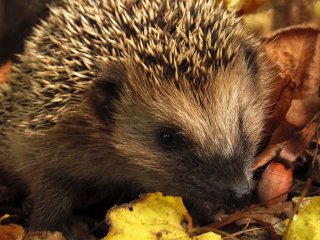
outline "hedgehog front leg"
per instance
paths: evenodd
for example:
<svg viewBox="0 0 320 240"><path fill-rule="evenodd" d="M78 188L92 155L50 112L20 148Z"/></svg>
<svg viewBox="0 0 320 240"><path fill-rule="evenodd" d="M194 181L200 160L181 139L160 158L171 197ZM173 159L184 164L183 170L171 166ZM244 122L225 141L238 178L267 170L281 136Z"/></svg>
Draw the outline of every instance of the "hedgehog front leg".
<svg viewBox="0 0 320 240"><path fill-rule="evenodd" d="M72 210L73 195L71 191L64 187L60 186L53 182L49 184L43 184L40 188L36 189L32 189L32 196L33 206L29 222L31 231L58 231L62 232L67 239L72 239L72 233L67 229L66 223L71 214Z"/></svg>

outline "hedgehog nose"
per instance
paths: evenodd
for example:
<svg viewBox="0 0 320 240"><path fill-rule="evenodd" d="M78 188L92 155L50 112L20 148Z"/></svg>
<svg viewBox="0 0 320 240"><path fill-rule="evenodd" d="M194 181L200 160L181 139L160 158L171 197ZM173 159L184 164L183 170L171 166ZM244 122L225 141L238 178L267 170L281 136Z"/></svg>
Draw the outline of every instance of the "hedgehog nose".
<svg viewBox="0 0 320 240"><path fill-rule="evenodd" d="M228 205L233 208L239 208L249 204L250 203L251 195L251 191L249 186L250 185L246 183L235 188L236 189L229 190L227 197Z"/></svg>

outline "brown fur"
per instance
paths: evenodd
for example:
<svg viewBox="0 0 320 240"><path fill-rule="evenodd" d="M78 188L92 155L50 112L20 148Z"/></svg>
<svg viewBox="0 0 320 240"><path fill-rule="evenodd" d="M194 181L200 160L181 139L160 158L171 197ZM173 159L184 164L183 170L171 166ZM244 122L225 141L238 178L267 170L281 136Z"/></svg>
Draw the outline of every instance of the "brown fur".
<svg viewBox="0 0 320 240"><path fill-rule="evenodd" d="M116 44L127 55L120 57L110 53L110 59L100 58L100 71L95 71L87 57L93 57L97 50L83 56L81 64L88 65L86 70L69 65L73 70L62 68L59 62L47 55L45 61L52 61L53 72L44 71L48 66L41 62L37 73L37 60L42 61L41 49L34 50L32 43L22 57L23 63L16 66L15 76L24 78L2 87L2 96L6 100L0 109L3 113L0 146L0 165L6 170L22 177L30 187L34 204L31 219L31 228L36 229L63 230L63 224L70 212L76 196L85 189L97 186L109 186L127 183L141 187L148 191L162 191L166 193L204 201L213 201L233 204L237 201L229 198L231 194L241 197L250 193L251 165L261 136L271 79L266 62L256 41L248 37L238 23L231 24L228 19L223 19L223 9L213 10L215 18L211 19L236 28L227 35L219 36L218 28L213 28L212 35L218 37L218 41L225 41L225 46L206 46L210 51L215 49L217 61L212 61L209 53L202 57L197 49L192 54L186 46L178 55L177 48L170 45L178 42L180 32L169 40L156 42L174 50L150 57L146 55L154 50L146 47L145 54L140 54L136 45L125 50ZM169 127L175 130L182 140L180 145L172 149L164 149L159 142L158 133ZM48 53L58 58L65 47L60 45ZM154 40L140 38L150 47ZM60 13L60 8L52 10L54 17ZM41 33L36 31L34 42L39 40ZM94 80L89 81L86 74L94 74ZM191 0L185 2L193 7L195 3ZM61 78L53 77L61 70ZM78 5L70 1L68 6ZM74 35L74 40L83 35ZM137 8L143 8L137 3ZM189 44L193 41L191 36Z"/></svg>

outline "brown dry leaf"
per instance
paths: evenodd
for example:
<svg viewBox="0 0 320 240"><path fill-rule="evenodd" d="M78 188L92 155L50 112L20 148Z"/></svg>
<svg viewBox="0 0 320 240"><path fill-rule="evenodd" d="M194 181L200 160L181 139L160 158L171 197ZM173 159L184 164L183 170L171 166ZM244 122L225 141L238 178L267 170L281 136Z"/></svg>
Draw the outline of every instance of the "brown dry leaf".
<svg viewBox="0 0 320 240"><path fill-rule="evenodd" d="M296 160L308 147L313 137L315 136L319 122L320 118L320 112L315 118L306 125L304 129L298 132L295 132L290 140L285 144L283 148L279 154L279 156L287 161L292 163L296 161Z"/></svg>
<svg viewBox="0 0 320 240"><path fill-rule="evenodd" d="M42 231L40 232L31 232L27 233L27 234L23 240L65 240L65 239L62 235L62 233L58 232L46 232Z"/></svg>
<svg viewBox="0 0 320 240"><path fill-rule="evenodd" d="M255 170L263 166L274 158L276 155L277 150L281 148L282 144L278 143L279 144L272 143L274 144L268 144L268 146L266 147L262 153L257 156L255 162L253 166L254 171Z"/></svg>
<svg viewBox="0 0 320 240"><path fill-rule="evenodd" d="M236 222L238 226L245 225L249 224L247 222L255 223L255 219L267 223L271 223L273 218L276 216L280 216L284 218L287 218L292 215L293 210L293 206L292 202L288 201L288 202L277 203L277 204L266 207L252 204L249 209L234 213L234 214L226 216L219 221L207 226L211 228L219 229L232 223Z"/></svg>
<svg viewBox="0 0 320 240"><path fill-rule="evenodd" d="M269 206L270 207L265 207L256 205L252 205L250 210L247 211L245 216L244 214L242 219L237 220L237 225L241 226L242 225L247 225L248 222L254 223L256 219L262 222L271 224L275 216L280 216L284 218L287 218L291 216L293 212L293 203L290 201L279 203Z"/></svg>
<svg viewBox="0 0 320 240"><path fill-rule="evenodd" d="M265 125L264 130L266 137L265 141L269 141L268 145L260 155L256 159L254 168L256 169L262 166L271 160L275 155L276 149L278 149L285 138L279 138L276 136L286 136L286 134L283 134L281 129L287 129L282 126L292 102L293 95L296 85L288 74L283 72L276 64L273 67L273 72L278 73L274 81L274 88L271 95L270 99L271 105L269 109L270 115ZM268 49L268 43L264 46ZM275 133L276 129L279 133Z"/></svg>
<svg viewBox="0 0 320 240"><path fill-rule="evenodd" d="M293 27L282 29L274 33L269 37L265 39L266 50L269 57L281 70L281 72L288 75L296 82L297 86L294 96L294 98L302 98L313 95L318 95L320 84L320 40L319 36L320 30L314 27L308 26L293 26Z"/></svg>
<svg viewBox="0 0 320 240"><path fill-rule="evenodd" d="M320 110L319 98L315 97L313 98L305 98L307 99L293 101L294 104L291 107L288 112L285 120L278 127L273 133L267 147L264 150L257 158L254 167L256 169L262 166L268 162L276 156L276 152L281 149L284 142L287 142L281 152L281 157L291 162L295 161L297 157L299 157L302 152L306 150L309 144L316 132L316 125L317 118L316 118L310 122L311 120ZM301 131L301 127L304 127Z"/></svg>
<svg viewBox="0 0 320 240"><path fill-rule="evenodd" d="M8 81L11 70L12 63L10 62L12 61L9 61L4 64L0 66L0 83L3 82Z"/></svg>
<svg viewBox="0 0 320 240"><path fill-rule="evenodd" d="M270 100L272 104L268 110L271 114L267 120L265 130L266 134L271 134L285 119L288 111L291 105L292 100L293 92L296 86L296 85L288 75L281 73L279 69L274 65L274 72L279 72L274 82L274 88L271 95Z"/></svg>
<svg viewBox="0 0 320 240"><path fill-rule="evenodd" d="M257 157L255 168L261 167L272 159L276 154L276 150L280 148L282 143L287 141L296 134L296 132L304 128L307 123L313 118L316 113L320 111L320 100L319 96L320 82L320 30L313 27L307 26L295 26L293 27L280 30L274 33L269 37L264 39L267 54L271 60L279 70L279 74L278 78L282 78L282 82L285 87L286 79L291 79L295 82L296 86L290 84L286 89L282 86L278 87L276 81L276 88L272 97L272 102L275 102L275 106L272 110L273 114L266 125L266 133L273 133L265 150ZM299 154L305 149L300 148ZM288 92L281 93L282 89ZM291 108L286 113L288 107ZM285 119L283 116L286 114ZM306 146L306 144L301 145Z"/></svg>
<svg viewBox="0 0 320 240"><path fill-rule="evenodd" d="M270 161L276 156L278 151L282 148L284 142L291 138L291 137L296 130L294 126L287 122L286 118L274 131L271 137L267 146L263 151L262 153L258 155L254 164L254 169L256 169L264 165Z"/></svg>
<svg viewBox="0 0 320 240"><path fill-rule="evenodd" d="M0 224L6 219L7 219L11 216L8 214L4 214L4 215L0 217Z"/></svg>
<svg viewBox="0 0 320 240"><path fill-rule="evenodd" d="M287 21L289 25L294 25L309 22L314 18L313 9L314 8L313 3L317 1L305 0L291 0L289 1L285 1L285 13L283 14Z"/></svg>
<svg viewBox="0 0 320 240"><path fill-rule="evenodd" d="M281 126L286 126L289 128L283 128L279 127L275 132L275 133L272 137L271 142L265 151L258 157L258 161L256 167L259 167L272 159L275 155L278 149L280 149L280 143L277 144L273 141L281 142L281 137L278 133L283 133L290 134L290 130L289 126L291 126L291 135L287 142L284 145L279 154L279 157L289 163L294 163L298 157L302 155L304 151L308 148L309 144L316 133L320 118L320 113L318 113L301 131L286 122ZM292 169L287 167L280 163L271 162L262 175L261 179L259 180L258 191L258 195L261 201L264 202L267 206L278 202L285 201L287 197L287 194L283 195L283 193L288 192L292 182ZM280 195L282 196L278 198L274 198Z"/></svg>
<svg viewBox="0 0 320 240"><path fill-rule="evenodd" d="M22 240L23 238L24 233L24 229L20 226L15 224L11 224L7 225L0 225L0 234L1 240Z"/></svg>
<svg viewBox="0 0 320 240"><path fill-rule="evenodd" d="M271 160L275 155L276 151L280 146L282 142L286 139L287 134L283 133L288 129L284 126L286 115L291 105L293 93L296 85L288 75L281 73L277 66L274 66L274 72L279 72L274 82L274 88L271 95L270 100L272 104L269 109L270 115L265 125L264 129L265 137L265 141L269 141L268 145L261 154L260 153L255 162L254 169L256 169L262 166ZM291 129L288 130L291 132Z"/></svg>
<svg viewBox="0 0 320 240"><path fill-rule="evenodd" d="M320 112L320 97L316 96L311 96L303 99L295 99L293 100L290 108L287 114L286 119L289 123L297 128L301 129L302 128L314 117L316 113ZM320 69L320 64L319 67Z"/></svg>

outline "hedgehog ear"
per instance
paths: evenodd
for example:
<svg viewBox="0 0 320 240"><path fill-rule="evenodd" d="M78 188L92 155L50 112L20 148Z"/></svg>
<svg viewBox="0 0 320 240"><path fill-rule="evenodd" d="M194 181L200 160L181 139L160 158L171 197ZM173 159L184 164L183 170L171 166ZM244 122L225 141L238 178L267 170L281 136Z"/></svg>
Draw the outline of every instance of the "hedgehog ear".
<svg viewBox="0 0 320 240"><path fill-rule="evenodd" d="M103 70L93 82L90 97L92 105L96 114L100 118L104 121L110 122L114 113L115 109L114 105L115 101L119 100L121 92L122 86L125 76L125 71L124 71L118 67L112 67L108 67L103 69Z"/></svg>

